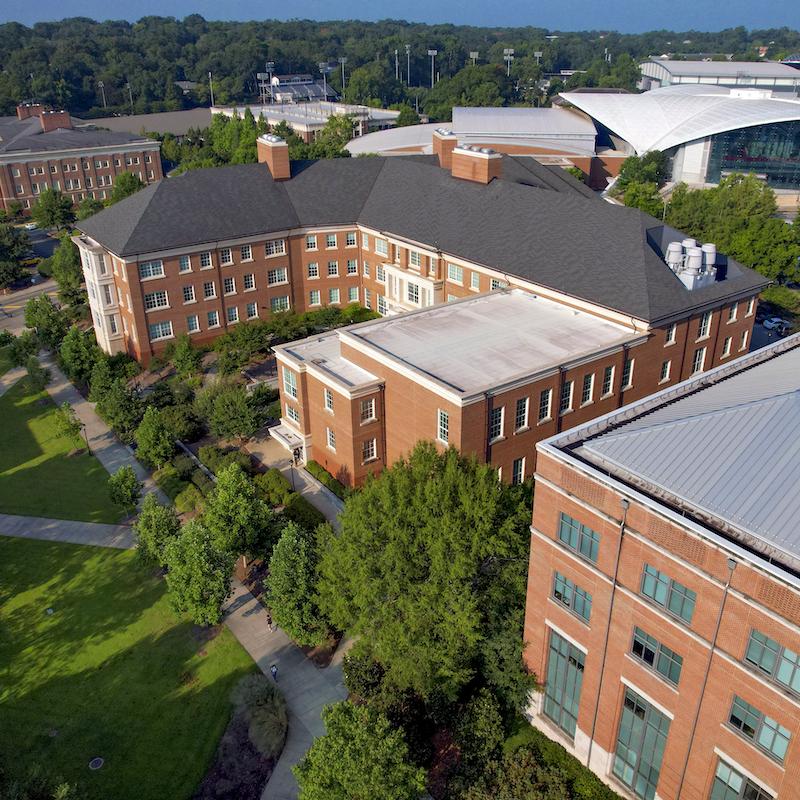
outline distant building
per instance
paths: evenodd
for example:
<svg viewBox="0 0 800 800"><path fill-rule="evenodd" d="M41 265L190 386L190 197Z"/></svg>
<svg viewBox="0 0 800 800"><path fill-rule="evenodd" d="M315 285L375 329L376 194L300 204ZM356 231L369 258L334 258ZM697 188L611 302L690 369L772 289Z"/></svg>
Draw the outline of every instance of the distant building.
<svg viewBox="0 0 800 800"><path fill-rule="evenodd" d="M638 63L642 73L642 79L639 87L645 91L662 87L686 84L701 84L705 86L718 86L732 88L752 88L769 90L796 96L800 85L800 73L789 65L778 62L751 62L670 60L659 58L652 58Z"/></svg>
<svg viewBox="0 0 800 800"><path fill-rule="evenodd" d="M800 540L798 533L800 465L800 337L794 336L539 443L538 447L525 630L525 660L543 684L526 712L533 724L560 743L623 797L652 800L769 800L798 797L800 762Z"/></svg>
<svg viewBox="0 0 800 800"><path fill-rule="evenodd" d="M179 142L185 137L190 129L201 130L209 126L212 121L212 112L210 108L195 108L180 111L162 112L125 116L106 117L92 120L94 125L107 128L112 131L127 132L134 134L139 134L143 131L156 133L162 135L170 132Z"/></svg>
<svg viewBox="0 0 800 800"><path fill-rule="evenodd" d="M311 74L292 74L290 75L273 75L270 80L262 80L260 84L261 95L276 104L337 101L340 96L323 80L316 79Z"/></svg>
<svg viewBox="0 0 800 800"><path fill-rule="evenodd" d="M162 177L159 142L142 136L94 129L91 124L72 117L65 111L46 111L41 105L20 105L17 110L17 118L0 118L0 194L3 208L7 209L10 202L19 201L24 209L30 209L41 192L48 188L59 189L76 203L87 196L101 200L106 199L117 175L124 171L133 172L147 185L159 181Z"/></svg>

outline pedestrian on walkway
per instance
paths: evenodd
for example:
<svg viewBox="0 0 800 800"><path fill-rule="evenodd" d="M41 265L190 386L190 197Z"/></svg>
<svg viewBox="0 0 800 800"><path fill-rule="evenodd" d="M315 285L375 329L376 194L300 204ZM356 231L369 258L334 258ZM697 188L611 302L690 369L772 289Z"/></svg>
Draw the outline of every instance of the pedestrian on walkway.
<svg viewBox="0 0 800 800"><path fill-rule="evenodd" d="M274 664L270 666L270 672L276 683L277 681L277 674L278 670L277 666Z"/></svg>
<svg viewBox="0 0 800 800"><path fill-rule="evenodd" d="M273 632L273 623L270 612L268 610L267 612L267 621L268 629L270 633Z"/></svg>

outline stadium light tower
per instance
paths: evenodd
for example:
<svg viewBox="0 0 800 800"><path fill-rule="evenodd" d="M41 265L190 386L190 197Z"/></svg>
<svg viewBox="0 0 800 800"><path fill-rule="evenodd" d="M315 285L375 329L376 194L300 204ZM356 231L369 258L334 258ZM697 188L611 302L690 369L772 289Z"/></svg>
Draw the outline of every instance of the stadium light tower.
<svg viewBox="0 0 800 800"><path fill-rule="evenodd" d="M431 59L431 89L434 85L434 70L435 58L439 50L431 49L427 51Z"/></svg>

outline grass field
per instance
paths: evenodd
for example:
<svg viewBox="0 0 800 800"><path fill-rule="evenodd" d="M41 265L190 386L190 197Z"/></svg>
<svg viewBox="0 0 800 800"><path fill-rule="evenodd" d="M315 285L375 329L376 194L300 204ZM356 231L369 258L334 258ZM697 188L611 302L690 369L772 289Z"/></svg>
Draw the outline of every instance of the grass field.
<svg viewBox="0 0 800 800"><path fill-rule="evenodd" d="M170 612L163 583L137 564L133 552L22 539L0 537L0 646L3 678L0 682L0 748L6 765L23 769L36 761L54 776L79 785L79 796L92 800L180 800L190 797L205 773L232 711L229 692L240 676L254 669L253 661L225 627L215 639L203 642L194 636L191 622ZM87 765L95 756L105 759L103 768L92 772Z"/></svg>
<svg viewBox="0 0 800 800"><path fill-rule="evenodd" d="M75 445L65 438L56 436L54 424L55 404L37 405L38 396L32 395L21 381L0 398L0 513L6 513L94 522L117 523L124 510L110 501L107 489L108 474L97 459L85 453L75 456L67 456Z"/></svg>
<svg viewBox="0 0 800 800"><path fill-rule="evenodd" d="M13 367L12 366L9 356L9 347L2 347L0 350L0 376Z"/></svg>

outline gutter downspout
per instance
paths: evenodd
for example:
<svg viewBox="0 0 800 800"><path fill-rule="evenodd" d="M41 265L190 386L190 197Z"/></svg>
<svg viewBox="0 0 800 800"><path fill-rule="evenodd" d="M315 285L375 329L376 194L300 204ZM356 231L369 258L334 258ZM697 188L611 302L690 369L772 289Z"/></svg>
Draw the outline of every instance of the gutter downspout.
<svg viewBox="0 0 800 800"><path fill-rule="evenodd" d="M600 670L600 677L597 691L588 751L586 766L591 769L590 765L600 701L604 670L606 662L614 598L616 592L618 572L627 513L631 502L626 498L621 498L620 501L623 511L622 519L620 523L619 534L619 540L617 549L607 621Z"/></svg>
<svg viewBox="0 0 800 800"><path fill-rule="evenodd" d="M725 585L709 655L701 688L700 695L694 717L690 738L677 792L675 797L680 798L682 787L684 783L697 725L709 674L726 601L732 578L733 573L738 563L734 558L728 556L727 563L729 571L728 581Z"/></svg>

